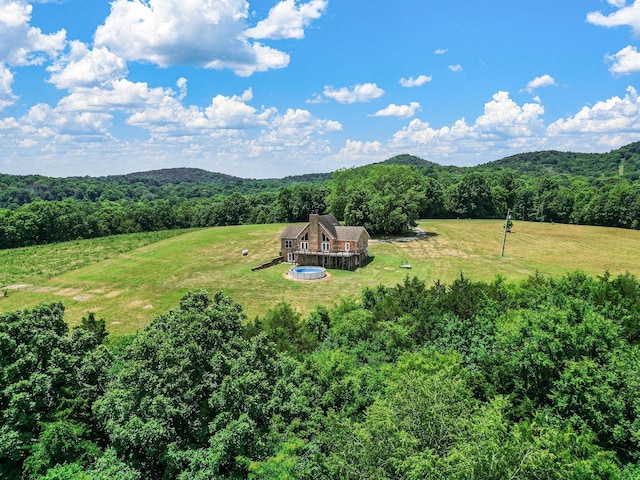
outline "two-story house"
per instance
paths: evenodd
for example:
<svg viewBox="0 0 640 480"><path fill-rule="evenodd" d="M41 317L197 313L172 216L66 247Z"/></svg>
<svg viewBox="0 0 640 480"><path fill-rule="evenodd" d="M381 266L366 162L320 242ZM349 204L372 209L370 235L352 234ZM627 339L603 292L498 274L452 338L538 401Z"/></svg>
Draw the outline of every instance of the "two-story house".
<svg viewBox="0 0 640 480"><path fill-rule="evenodd" d="M354 269L364 265L368 258L368 243L370 236L364 227L358 227L342 226L333 215L326 215L310 214L309 221L306 225L293 225L287 226L281 236L281 245L282 261L302 265L310 265L341 269Z"/></svg>

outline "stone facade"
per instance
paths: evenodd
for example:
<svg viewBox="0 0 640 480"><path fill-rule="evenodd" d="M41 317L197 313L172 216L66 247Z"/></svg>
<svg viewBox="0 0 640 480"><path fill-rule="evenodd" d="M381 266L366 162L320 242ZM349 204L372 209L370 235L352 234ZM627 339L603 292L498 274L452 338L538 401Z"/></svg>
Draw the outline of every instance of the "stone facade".
<svg viewBox="0 0 640 480"><path fill-rule="evenodd" d="M329 268L355 269L364 265L368 258L368 243L370 236L364 227L347 227L340 224L333 215L325 215L311 214L307 225L289 225L281 235L281 253L283 262L294 263L301 265L311 265Z"/></svg>

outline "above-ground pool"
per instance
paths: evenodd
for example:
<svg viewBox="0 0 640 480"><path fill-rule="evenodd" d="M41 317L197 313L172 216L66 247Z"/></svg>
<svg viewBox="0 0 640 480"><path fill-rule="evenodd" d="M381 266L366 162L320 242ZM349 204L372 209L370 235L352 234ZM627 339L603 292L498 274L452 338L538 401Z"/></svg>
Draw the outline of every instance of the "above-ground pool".
<svg viewBox="0 0 640 480"><path fill-rule="evenodd" d="M323 278L326 276L326 272L325 268L321 267L309 266L292 266L289 271L289 276L294 279L305 280L313 280Z"/></svg>

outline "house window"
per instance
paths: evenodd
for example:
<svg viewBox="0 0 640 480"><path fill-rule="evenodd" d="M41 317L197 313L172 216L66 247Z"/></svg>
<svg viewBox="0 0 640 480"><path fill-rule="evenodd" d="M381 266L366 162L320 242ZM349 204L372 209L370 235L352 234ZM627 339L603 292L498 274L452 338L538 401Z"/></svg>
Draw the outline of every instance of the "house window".
<svg viewBox="0 0 640 480"><path fill-rule="evenodd" d="M292 248L292 240L285 240L285 248Z"/></svg>
<svg viewBox="0 0 640 480"><path fill-rule="evenodd" d="M290 252L287 255L287 262L289 263L293 263L295 258L294 257L294 253Z"/></svg>
<svg viewBox="0 0 640 480"><path fill-rule="evenodd" d="M303 250L308 250L309 248L309 242L307 241L301 241L300 244L300 249Z"/></svg>
<svg viewBox="0 0 640 480"><path fill-rule="evenodd" d="M345 246L345 251L348 252L350 251L350 243L346 243Z"/></svg>
<svg viewBox="0 0 640 480"><path fill-rule="evenodd" d="M328 242L322 242L322 251L324 252L328 252L330 249L330 243Z"/></svg>

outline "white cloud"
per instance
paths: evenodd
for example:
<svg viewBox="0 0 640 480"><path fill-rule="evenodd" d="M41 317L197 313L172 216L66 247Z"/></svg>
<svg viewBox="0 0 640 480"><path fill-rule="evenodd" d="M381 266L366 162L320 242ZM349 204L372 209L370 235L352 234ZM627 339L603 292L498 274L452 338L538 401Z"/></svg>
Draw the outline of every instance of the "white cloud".
<svg viewBox="0 0 640 480"><path fill-rule="evenodd" d="M510 98L508 92L501 91L494 94L492 100L486 103L483 115L477 118L474 124L469 125L464 118L458 120L450 127L446 126L436 130L427 123L416 119L411 121L409 126L394 135L394 143L412 142L425 143L437 138L442 139L458 139L463 138L486 139L502 139L512 137L530 136L541 130L542 126L541 116L544 112L544 107L536 103L529 103L519 106Z"/></svg>
<svg viewBox="0 0 640 480"><path fill-rule="evenodd" d="M384 95L384 90L380 88L374 83L367 83L363 84L359 84L352 87L346 87L335 89L329 86L325 86L323 94L326 97L331 98L340 103L349 104L359 102L368 102Z"/></svg>
<svg viewBox="0 0 640 480"><path fill-rule="evenodd" d="M415 119L402 129L394 134L388 145L389 150L402 151L425 152L425 157L441 161L454 155L461 161L467 164L477 163L480 159L486 159L487 154L498 154L503 151L516 153L519 149L527 150L527 146L540 145L539 137L545 131L541 117L544 112L544 107L535 103L529 103L519 106L509 96L508 92L497 92L490 101L485 104L484 113L470 125L463 117L451 125L435 128L425 121Z"/></svg>
<svg viewBox="0 0 640 480"><path fill-rule="evenodd" d="M215 95L208 106L185 105L187 82L183 77L176 80L176 89L151 88L145 83L121 79L95 86L77 86L54 107L44 104L35 105L21 118L0 118L0 139L7 154L0 161L0 166L25 173L41 173L57 175L70 168L75 174L97 175L175 166L175 159L197 167L245 176L272 175L275 163L290 172L292 162L299 168L298 173L318 171L318 159L329 156L332 152L326 136L341 130L343 125L334 120L317 118L309 111L302 109L288 109L282 114L274 107L255 107L251 105L253 94L251 88L233 96ZM113 123L123 117L129 125L147 130L149 136L139 135L132 141L121 140L112 136ZM139 162L144 157L144 166Z"/></svg>
<svg viewBox="0 0 640 480"><path fill-rule="evenodd" d="M59 88L69 89L79 86L94 86L106 84L113 80L124 78L128 72L126 64L124 60L103 47L89 50L84 43L73 40L70 44L70 53L60 59L52 66L47 69L51 74L50 82Z"/></svg>
<svg viewBox="0 0 640 480"><path fill-rule="evenodd" d="M544 107L537 103L526 103L521 107L509 97L509 92L501 91L493 95L492 100L485 104L484 113L476 120L475 127L478 131L484 134L499 135L504 135L512 137L525 136L533 135L536 131L540 131L542 124L541 116L544 112Z"/></svg>
<svg viewBox="0 0 640 480"><path fill-rule="evenodd" d="M543 75L535 78L528 83L524 90L530 93L532 93L535 89L543 87L553 86L557 85L554 78L547 74Z"/></svg>
<svg viewBox="0 0 640 480"><path fill-rule="evenodd" d="M436 49L434 52L434 54L438 55L442 55L448 52L448 49Z"/></svg>
<svg viewBox="0 0 640 480"><path fill-rule="evenodd" d="M98 27L95 34L95 48L106 47L125 60L147 61L163 67L174 65L191 65L214 69L230 69L239 75L246 76L273 68L282 68L288 65L290 55L259 43L248 43L245 33L248 14L248 4L246 0L114 0L111 5L111 11L104 24Z"/></svg>
<svg viewBox="0 0 640 480"><path fill-rule="evenodd" d="M315 149L322 142L318 136L342 130L342 125L337 121L317 119L309 111L301 109L288 109L283 116L275 116L268 129L263 130L258 138L251 142L252 155L256 156L277 150L283 151L291 149L298 151L310 146Z"/></svg>
<svg viewBox="0 0 640 480"><path fill-rule="evenodd" d="M606 57L607 60L612 63L609 69L610 72L617 75L622 75L640 72L640 54L635 46L628 46L615 54Z"/></svg>
<svg viewBox="0 0 640 480"><path fill-rule="evenodd" d="M605 133L610 134L628 132L640 132L640 103L637 90L629 85L626 95L622 98L615 96L604 101L600 101L591 107L584 107L575 115L566 119L560 119L548 126L547 131L549 136L568 135L600 134Z"/></svg>
<svg viewBox="0 0 640 480"><path fill-rule="evenodd" d="M4 64L0 63L0 111L8 106L13 104L16 100L16 96L12 92L13 75L11 71Z"/></svg>
<svg viewBox="0 0 640 480"><path fill-rule="evenodd" d="M271 8L267 18L259 22L255 27L248 29L245 33L246 37L261 39L300 39L304 38L304 28L308 26L314 19L320 18L327 5L327 0L313 0L298 6L295 0L283 0Z"/></svg>
<svg viewBox="0 0 640 480"><path fill-rule="evenodd" d="M375 116L380 117L393 116L403 118L409 118L414 116L416 112L420 110L420 104L417 102L412 102L408 105L401 105L391 104L372 115Z"/></svg>
<svg viewBox="0 0 640 480"><path fill-rule="evenodd" d="M381 148L381 143L377 141L369 142L355 141L348 139L347 140L344 147L340 150L340 154L368 154L379 151Z"/></svg>
<svg viewBox="0 0 640 480"><path fill-rule="evenodd" d="M0 62L4 62L10 65L18 66L40 64L46 59L42 54L53 58L64 47L66 35L65 29L52 34L43 34L40 29L29 25L31 20L32 6L22 0L0 0Z"/></svg>
<svg viewBox="0 0 640 480"><path fill-rule="evenodd" d="M607 0L608 3L615 7L621 8L621 7L625 6L626 2L626 0Z"/></svg>
<svg viewBox="0 0 640 480"><path fill-rule="evenodd" d="M635 0L633 4L626 6L624 1L609 1L609 3L620 8L617 11L609 15L605 15L599 11L589 12L587 15L587 22L595 25L607 27L627 26L631 27L636 35L640 35L640 0Z"/></svg>
<svg viewBox="0 0 640 480"><path fill-rule="evenodd" d="M399 84L404 87L408 88L412 87L416 87L424 85L426 83L431 82L432 76L423 75L419 75L419 76L415 78L411 77L407 78L402 78L399 80Z"/></svg>
<svg viewBox="0 0 640 480"><path fill-rule="evenodd" d="M550 149L573 151L601 151L616 148L640 139L640 100L636 88L628 87L626 95L622 98L615 96L580 110L577 114L557 120L545 127L542 117L545 108L537 103L516 104L506 92L497 92L485 106L483 114L470 124L463 117L450 125L435 128L425 121L415 119L395 134L382 150L386 153L405 151L441 163L447 163L447 159L453 159L457 165L471 165L522 152Z"/></svg>
<svg viewBox="0 0 640 480"><path fill-rule="evenodd" d="M463 70L462 66L458 64L454 65L449 65L448 68L450 71L455 72L459 72Z"/></svg>
<svg viewBox="0 0 640 480"><path fill-rule="evenodd" d="M326 103L327 101L323 96L317 93L314 93L311 98L307 99L304 103L311 104L319 104Z"/></svg>
<svg viewBox="0 0 640 480"><path fill-rule="evenodd" d="M149 88L146 82L134 82L124 79L119 79L102 86L75 87L70 94L60 100L56 108L67 112L90 111L107 113L117 111L131 111L151 107L158 108L165 103L167 98L175 97L176 93L172 89L156 88Z"/></svg>

